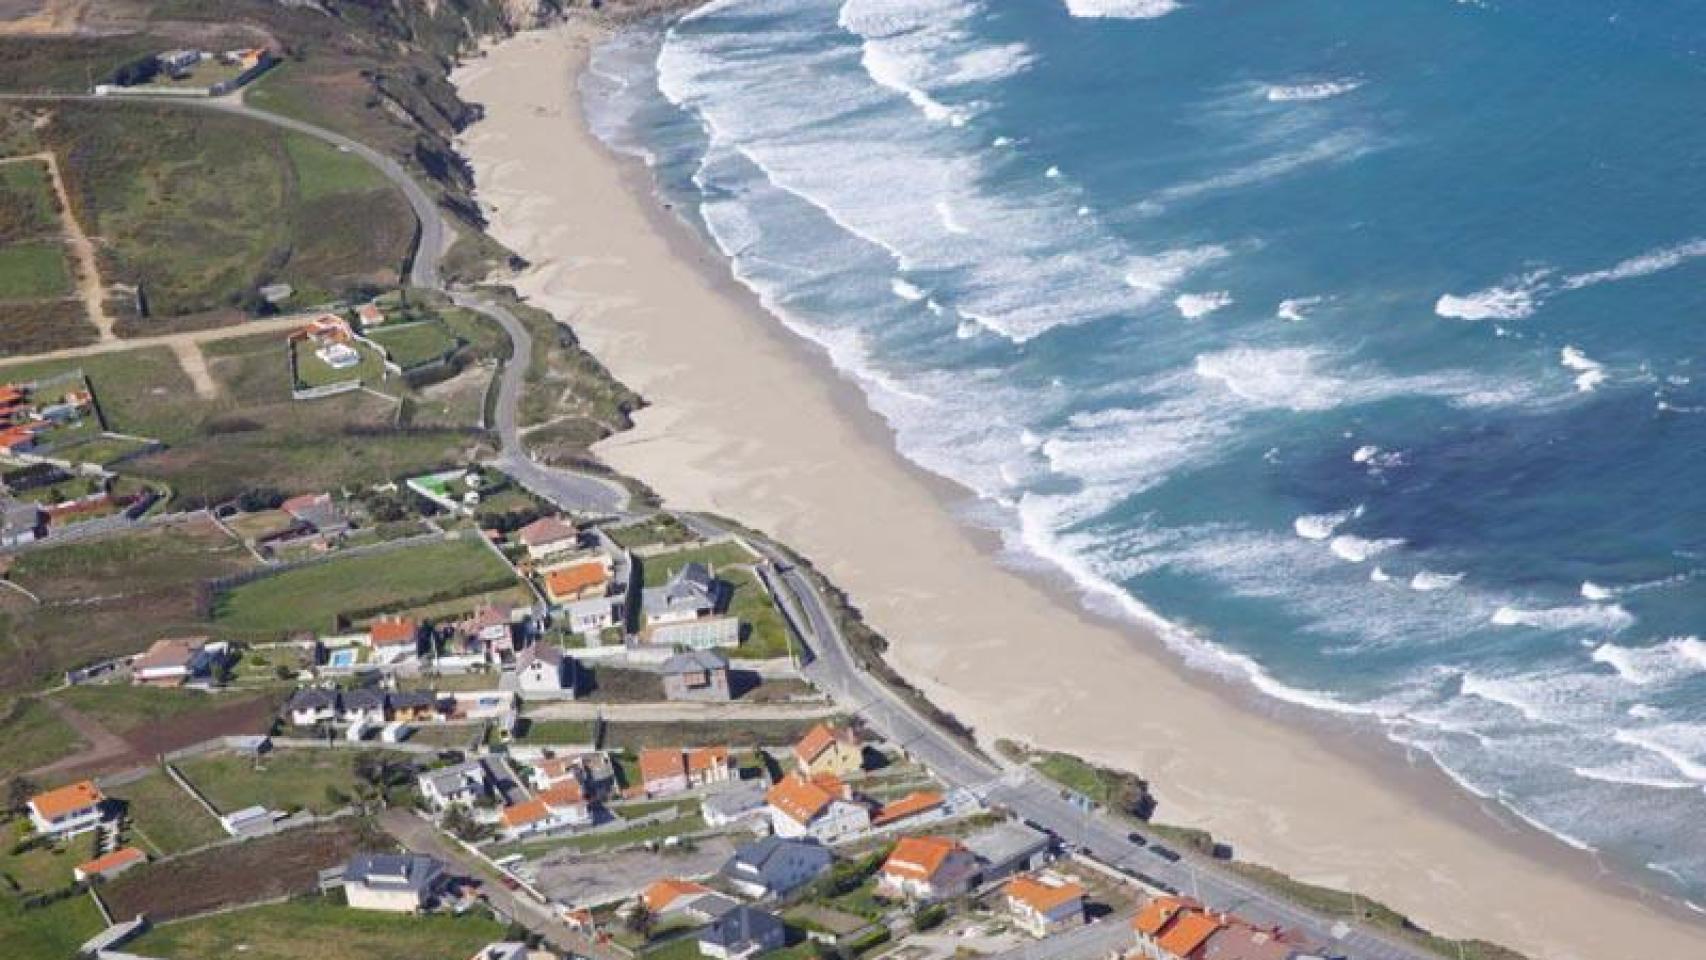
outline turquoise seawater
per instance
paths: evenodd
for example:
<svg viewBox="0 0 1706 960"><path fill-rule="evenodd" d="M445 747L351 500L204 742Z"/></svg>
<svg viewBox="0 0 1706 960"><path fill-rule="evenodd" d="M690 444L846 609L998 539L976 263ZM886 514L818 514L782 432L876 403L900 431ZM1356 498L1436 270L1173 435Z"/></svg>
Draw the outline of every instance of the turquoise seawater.
<svg viewBox="0 0 1706 960"><path fill-rule="evenodd" d="M894 428L902 454L970 489L968 513L1004 535L1012 562L1064 571L1097 608L1168 624L1167 640L1192 667L1221 672L1272 696L1373 726L1479 794L1659 890L1706 900L1706 641L1706 373L1693 363L1706 341L1706 71L1706 5L1626 0L721 0L673 24L628 32L599 51L584 87L594 128L614 146L639 153L781 323L821 344Z"/></svg>

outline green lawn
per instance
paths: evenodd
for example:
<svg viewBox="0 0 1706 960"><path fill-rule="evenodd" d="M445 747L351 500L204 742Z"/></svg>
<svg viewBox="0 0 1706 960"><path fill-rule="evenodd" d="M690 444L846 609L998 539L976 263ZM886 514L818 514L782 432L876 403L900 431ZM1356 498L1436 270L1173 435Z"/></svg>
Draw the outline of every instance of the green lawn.
<svg viewBox="0 0 1706 960"><path fill-rule="evenodd" d="M0 781L71 754L83 741L50 707L35 699L18 699L0 707Z"/></svg>
<svg viewBox="0 0 1706 960"><path fill-rule="evenodd" d="M96 835L92 831L46 846L15 854L11 852L15 843L29 832L29 821L18 817L0 828L0 876L7 877L24 892L44 892L60 888L73 882L72 869L96 856Z"/></svg>
<svg viewBox="0 0 1706 960"><path fill-rule="evenodd" d="M353 345L360 358L359 362L349 367L335 368L317 356L317 346L312 341L304 339L292 342L296 366L296 378L299 386L305 388L317 387L354 380L370 384L377 383L383 379L384 369L382 359L366 346L358 343Z"/></svg>
<svg viewBox="0 0 1706 960"><path fill-rule="evenodd" d="M0 929L3 933L4 953L7 960L62 960L76 955L78 947L103 929L105 924L91 897L85 895L69 898L40 909L24 911L16 898L0 895Z"/></svg>
<svg viewBox="0 0 1706 960"><path fill-rule="evenodd" d="M307 748L277 750L257 759L225 753L208 754L177 762L175 766L222 814L256 805L277 809L307 809L318 814L329 813L345 805L345 801L332 799L327 789L335 790L347 798L354 794L358 781L352 769L361 751L346 749L324 749Z"/></svg>
<svg viewBox="0 0 1706 960"><path fill-rule="evenodd" d="M460 342L440 324L431 320L400 326L384 325L365 334L386 349L391 360L406 370L438 360L456 348Z"/></svg>
<svg viewBox="0 0 1706 960"><path fill-rule="evenodd" d="M67 296L71 290L71 281L63 244L55 241L14 243L0 246L0 300L31 300L52 299Z"/></svg>
<svg viewBox="0 0 1706 960"><path fill-rule="evenodd" d="M563 720L546 720L542 721L524 720L518 726L519 734L516 739L523 742L537 744L584 744L593 742L595 724L591 721Z"/></svg>
<svg viewBox="0 0 1706 960"><path fill-rule="evenodd" d="M215 620L229 629L278 632L299 629L331 629L338 615L358 616L508 588L516 582L513 572L492 552L471 537L386 552L334 560L254 581L223 594L215 602Z"/></svg>
<svg viewBox="0 0 1706 960"><path fill-rule="evenodd" d="M769 595L753 573L740 569L719 570L718 577L731 587L726 611L741 620L744 626L741 644L735 652L737 656L754 659L769 659L787 657L792 651L786 623Z"/></svg>
<svg viewBox="0 0 1706 960"><path fill-rule="evenodd" d="M619 544L630 549L657 544L672 544L690 542L696 539L695 535L673 517L667 514L658 514L643 521L608 531Z"/></svg>
<svg viewBox="0 0 1706 960"><path fill-rule="evenodd" d="M317 139L299 134L287 134L284 140L287 153L295 171L298 192L304 200L314 200L334 194L387 188L388 183L380 173L363 159Z"/></svg>
<svg viewBox="0 0 1706 960"><path fill-rule="evenodd" d="M230 696L193 690L153 688L123 684L102 684L70 687L53 696L115 733L123 734L147 725L221 708L253 696Z"/></svg>
<svg viewBox="0 0 1706 960"><path fill-rule="evenodd" d="M218 822L184 790L162 772L154 772L130 783L107 788L106 794L125 803L135 839L157 857L175 854L223 839L227 836Z"/></svg>
<svg viewBox="0 0 1706 960"><path fill-rule="evenodd" d="M0 162L0 242L8 242L54 233L58 226L56 204L45 164L38 161Z"/></svg>
<svg viewBox="0 0 1706 960"><path fill-rule="evenodd" d="M736 749L757 746L790 746L822 720L805 720L648 721L607 722L604 746L609 749L639 749L650 746L676 746L689 747L726 745Z"/></svg>
<svg viewBox="0 0 1706 960"><path fill-rule="evenodd" d="M661 585L688 563L697 562L709 565L721 578L725 569L732 566L749 565L759 559L736 542L728 542L651 556L640 561L644 569L644 585L648 587Z"/></svg>
<svg viewBox="0 0 1706 960"><path fill-rule="evenodd" d="M126 946L127 950L142 955L185 960L228 960L239 955L247 960L320 960L332 957L360 957L364 960L464 960L485 944L503 939L507 928L488 916L471 914L458 917L447 915L410 916L349 909L332 898L315 897L159 926Z"/></svg>

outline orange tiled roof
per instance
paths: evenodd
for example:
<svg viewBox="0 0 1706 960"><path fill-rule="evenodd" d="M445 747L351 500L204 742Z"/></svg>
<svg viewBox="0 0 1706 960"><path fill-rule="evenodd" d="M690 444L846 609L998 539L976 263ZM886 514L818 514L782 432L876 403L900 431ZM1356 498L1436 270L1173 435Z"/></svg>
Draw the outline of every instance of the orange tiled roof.
<svg viewBox="0 0 1706 960"><path fill-rule="evenodd" d="M642 782L648 783L657 780L683 775L687 771L683 753L680 749L648 748L640 752L638 763Z"/></svg>
<svg viewBox="0 0 1706 960"><path fill-rule="evenodd" d="M30 800L30 804L41 817L50 820L100 804L105 800L104 795L92 781L85 780L39 794Z"/></svg>
<svg viewBox="0 0 1706 960"><path fill-rule="evenodd" d="M844 796L845 788L837 778L828 775L806 778L797 773L790 773L777 782L766 794L767 803L802 825L808 824L824 811L835 799Z"/></svg>
<svg viewBox="0 0 1706 960"><path fill-rule="evenodd" d="M595 560L578 563L551 571L546 574L546 587L548 594L554 597L574 596L589 588L601 585L608 581L608 574L601 562Z"/></svg>
<svg viewBox="0 0 1706 960"><path fill-rule="evenodd" d="M550 814L546 802L538 797L503 808L500 821L507 827L516 827L528 825L546 819Z"/></svg>
<svg viewBox="0 0 1706 960"><path fill-rule="evenodd" d="M1148 900L1132 920L1133 927L1136 932L1153 938L1161 933L1180 912L1186 910L1200 910L1202 905L1193 899L1165 896Z"/></svg>
<svg viewBox="0 0 1706 960"><path fill-rule="evenodd" d="M555 517L545 517L534 521L521 528L516 535L523 544L529 546L538 546L578 537L578 532L574 526Z"/></svg>
<svg viewBox="0 0 1706 960"><path fill-rule="evenodd" d="M666 878L655 882L646 888L642 895L642 900L649 911L655 914L664 910L671 904L683 896L710 893L709 888L695 882L671 878Z"/></svg>
<svg viewBox="0 0 1706 960"><path fill-rule="evenodd" d="M415 643L418 632L418 626L414 620L405 618L384 618L371 624L369 633L372 646L395 646Z"/></svg>
<svg viewBox="0 0 1706 960"><path fill-rule="evenodd" d="M540 792L537 796L548 807L552 808L583 805L585 801L585 796L579 783L572 778Z"/></svg>
<svg viewBox="0 0 1706 960"><path fill-rule="evenodd" d="M705 747L686 751L686 766L689 774L698 774L715 767L728 765L731 753L727 747Z"/></svg>
<svg viewBox="0 0 1706 960"><path fill-rule="evenodd" d="M111 870L144 860L146 856L142 851L134 847L123 847L79 865L76 869L87 876L101 875Z"/></svg>
<svg viewBox="0 0 1706 960"><path fill-rule="evenodd" d="M1178 957L1187 957L1195 951L1224 925L1220 920L1206 913L1188 911L1180 915L1171 926L1157 940L1157 945L1164 951Z"/></svg>
<svg viewBox="0 0 1706 960"><path fill-rule="evenodd" d="M1082 898L1086 892L1083 886L1074 882L1047 882L1030 875L1021 875L1008 883L1004 891L1008 897L1040 913L1047 913L1063 905Z"/></svg>
<svg viewBox="0 0 1706 960"><path fill-rule="evenodd" d="M541 760L535 765L544 777L555 780L570 776L575 766L574 760L562 757L549 757Z"/></svg>
<svg viewBox="0 0 1706 960"><path fill-rule="evenodd" d="M796 744L794 751L797 759L802 763L809 764L837 742L851 743L856 741L856 737L851 730L832 726L826 723L820 723L815 726Z"/></svg>
<svg viewBox="0 0 1706 960"><path fill-rule="evenodd" d="M945 801L942 794L930 791L917 791L882 807L873 820L873 826L882 826L941 807Z"/></svg>
<svg viewBox="0 0 1706 960"><path fill-rule="evenodd" d="M926 836L922 837L905 837L898 842L882 866L882 870L885 874L903 879L928 880L935 876L951 854L963 848L955 840L942 837Z"/></svg>

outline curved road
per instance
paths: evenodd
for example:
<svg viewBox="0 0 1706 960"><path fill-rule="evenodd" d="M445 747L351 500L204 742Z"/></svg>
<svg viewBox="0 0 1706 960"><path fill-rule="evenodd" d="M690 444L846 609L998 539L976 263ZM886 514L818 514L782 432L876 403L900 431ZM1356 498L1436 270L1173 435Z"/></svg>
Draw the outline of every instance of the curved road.
<svg viewBox="0 0 1706 960"><path fill-rule="evenodd" d="M1095 854L1096 859L1113 867L1139 872L1198 897L1214 909L1235 911L1255 922L1279 924L1298 931L1356 960L1439 960L1438 956L1385 934L1326 918L1254 885L1216 861L1185 852L1176 860L1165 859L1126 840L1132 825L1097 811L1086 810L1064 798L1060 789L1023 767L999 767L935 726L858 665L827 606L813 584L773 545L758 543L776 572L770 582L781 585L784 604L804 613L795 622L813 655L805 670L815 683L893 742L903 747L950 786L971 790ZM514 343L513 360L504 365L497 412L502 451L497 465L535 492L568 510L619 513L629 502L626 491L610 482L540 465L529 458L519 439L518 408L532 342L526 327L509 310L471 291L446 291L457 304L490 317L504 328ZM420 223L419 243L410 268L411 284L443 291L438 265L450 233L436 204L399 164L362 143L308 123L250 107L235 99L169 102L240 114L319 139L366 159L405 193ZM690 525L707 533L722 529L703 517L693 517Z"/></svg>

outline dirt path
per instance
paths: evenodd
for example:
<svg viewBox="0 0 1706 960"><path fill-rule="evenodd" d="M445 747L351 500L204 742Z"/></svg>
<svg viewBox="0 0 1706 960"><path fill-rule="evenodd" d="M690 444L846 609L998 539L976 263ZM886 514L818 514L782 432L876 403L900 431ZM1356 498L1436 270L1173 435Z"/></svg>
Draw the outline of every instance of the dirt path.
<svg viewBox="0 0 1706 960"><path fill-rule="evenodd" d="M263 333L287 331L301 326L309 320L309 315L295 315L264 320L250 320L234 326L156 336L106 341L94 344L33 354L0 358L0 367L67 359L162 346L177 350L180 344L196 345L195 353L200 356L199 344ZM197 376L186 363L186 373L193 379ZM196 362L206 371L205 357Z"/></svg>
<svg viewBox="0 0 1706 960"><path fill-rule="evenodd" d="M95 721L52 697L45 697L41 700L70 726L84 742L84 747L74 754L30 771L32 777L46 777L58 772L105 762L129 754L132 748L126 741L112 733Z"/></svg>
<svg viewBox="0 0 1706 960"><path fill-rule="evenodd" d="M73 214L68 192L55 155L50 151L42 153L6 158L0 162L40 161L47 165L51 182L58 201L65 242L75 260L79 295L84 302L87 315L98 330L102 342L117 341L112 319L105 311L105 289L100 275L94 246Z"/></svg>
<svg viewBox="0 0 1706 960"><path fill-rule="evenodd" d="M204 354L195 340L181 337L171 341L171 348L177 356L181 366L193 385L198 397L205 400L217 399L219 392L219 387L209 371Z"/></svg>
<svg viewBox="0 0 1706 960"><path fill-rule="evenodd" d="M0 36L60 36L74 33L81 23L92 0L45 0L35 13L0 24Z"/></svg>

